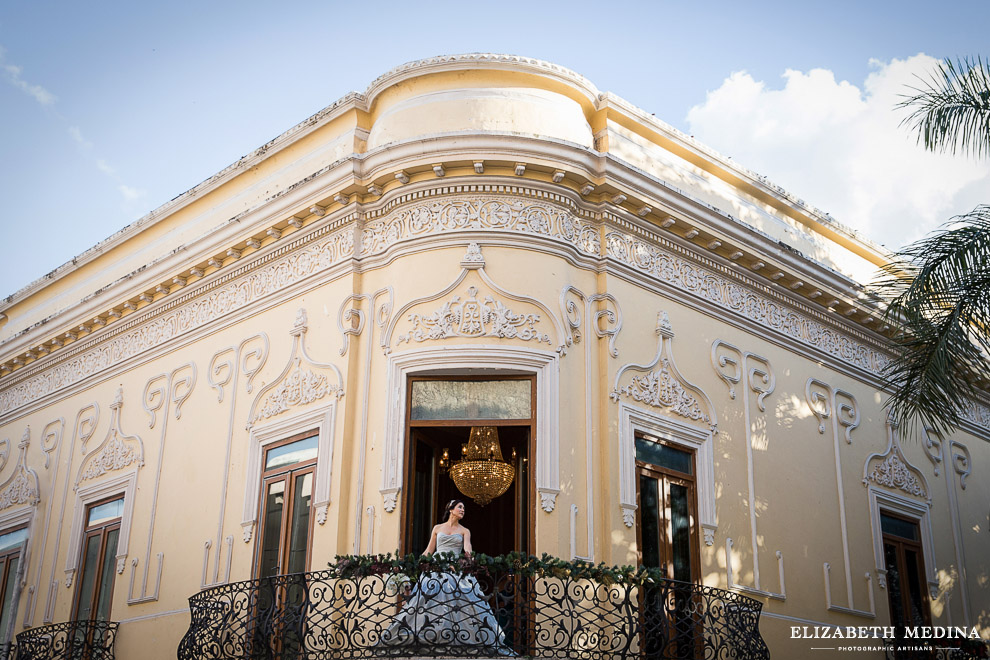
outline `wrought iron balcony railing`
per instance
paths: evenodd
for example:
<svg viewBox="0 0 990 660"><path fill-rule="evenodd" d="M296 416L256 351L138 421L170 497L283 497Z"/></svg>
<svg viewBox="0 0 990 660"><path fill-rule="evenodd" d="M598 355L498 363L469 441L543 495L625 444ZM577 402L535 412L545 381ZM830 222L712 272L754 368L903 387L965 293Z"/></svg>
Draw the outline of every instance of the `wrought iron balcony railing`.
<svg viewBox="0 0 990 660"><path fill-rule="evenodd" d="M16 637L16 660L114 660L114 643L118 626L117 622L93 620L77 620L33 628L20 633Z"/></svg>
<svg viewBox="0 0 990 660"><path fill-rule="evenodd" d="M535 658L636 659L723 658L769 660L769 652L757 628L762 605L758 601L720 589L664 579L658 571L573 564L547 558L516 556L478 559L400 560L382 556L342 558L327 571L277 576L213 587L190 597L191 624L178 649L178 660L303 659L310 660L397 657L468 657L527 656Z"/></svg>

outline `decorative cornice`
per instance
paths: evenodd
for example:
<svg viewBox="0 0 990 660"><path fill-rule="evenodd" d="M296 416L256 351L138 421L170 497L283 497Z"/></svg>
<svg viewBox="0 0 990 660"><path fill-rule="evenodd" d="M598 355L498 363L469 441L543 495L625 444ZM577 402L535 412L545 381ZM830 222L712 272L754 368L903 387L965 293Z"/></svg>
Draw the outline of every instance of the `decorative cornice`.
<svg viewBox="0 0 990 660"><path fill-rule="evenodd" d="M66 354L46 369L0 391L0 416L130 358L147 351L187 332L197 329L255 301L275 293L301 280L328 269L347 258L353 253L353 228L344 227L294 251L278 250L275 254L280 257L246 272L233 273L194 293L187 299L178 300L133 324L121 325L117 332Z"/></svg>
<svg viewBox="0 0 990 660"><path fill-rule="evenodd" d="M583 210L568 195L532 188L491 185L441 185L386 198L380 207L369 212L359 244L355 245L354 213L333 218L331 222L286 244L267 246L255 257L227 273L186 286L173 301L132 312L92 337L82 338L6 377L10 383L0 389L0 417L16 410L212 322L357 255L358 259L377 257L418 238L463 233L538 239L573 250L573 254L603 260L612 267L663 285L709 309L773 331L792 344L808 347L877 381L889 358L875 342L839 319L832 323L826 315L723 265L667 239L638 219L634 222L609 214ZM990 407L972 401L966 409L970 432L990 428Z"/></svg>

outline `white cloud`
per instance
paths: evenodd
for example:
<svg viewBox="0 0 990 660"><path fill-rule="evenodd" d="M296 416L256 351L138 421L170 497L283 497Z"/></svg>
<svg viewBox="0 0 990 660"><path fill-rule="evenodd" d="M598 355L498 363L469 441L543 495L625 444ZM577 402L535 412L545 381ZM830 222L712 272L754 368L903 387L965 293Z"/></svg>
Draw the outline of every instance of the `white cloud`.
<svg viewBox="0 0 990 660"><path fill-rule="evenodd" d="M70 126L68 129L69 134L80 147L87 150L92 149L93 143L85 138L79 128L75 126Z"/></svg>
<svg viewBox="0 0 990 660"><path fill-rule="evenodd" d="M978 202L976 190L990 190L990 165L962 157L924 152L911 131L899 124L905 113L894 108L898 102L937 61L923 53L904 60L870 61L873 70L860 86L837 80L831 71L816 68L808 72L785 70L783 89L773 89L744 72L733 72L702 104L691 108L687 117L692 135L743 165L762 174L809 203L830 213L836 220L893 249L918 238L956 213L968 211Z"/></svg>
<svg viewBox="0 0 990 660"><path fill-rule="evenodd" d="M118 191L122 194L126 201L134 201L139 199L145 195L145 191L141 190L122 184L118 185Z"/></svg>
<svg viewBox="0 0 990 660"><path fill-rule="evenodd" d="M43 106L49 106L54 104L57 99L56 96L41 86L31 84L21 78L22 68L16 65L10 64L4 64L2 67L4 76L9 83L23 91L34 98L37 102ZM2 53L0 53L0 58L2 58Z"/></svg>

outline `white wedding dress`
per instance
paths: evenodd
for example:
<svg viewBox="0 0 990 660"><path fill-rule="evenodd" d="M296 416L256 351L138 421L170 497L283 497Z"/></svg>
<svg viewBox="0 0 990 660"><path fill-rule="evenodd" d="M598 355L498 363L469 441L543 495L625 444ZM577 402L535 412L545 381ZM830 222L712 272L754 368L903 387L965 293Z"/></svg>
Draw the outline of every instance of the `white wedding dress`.
<svg viewBox="0 0 990 660"><path fill-rule="evenodd" d="M445 647L471 647L474 652L484 650L499 655L511 656L516 654L505 644L505 635L494 615L478 582L473 576L450 573L425 573L417 582L410 597L394 620L382 634L379 642L380 646ZM458 557L463 551L463 535L437 532L437 553L450 553Z"/></svg>

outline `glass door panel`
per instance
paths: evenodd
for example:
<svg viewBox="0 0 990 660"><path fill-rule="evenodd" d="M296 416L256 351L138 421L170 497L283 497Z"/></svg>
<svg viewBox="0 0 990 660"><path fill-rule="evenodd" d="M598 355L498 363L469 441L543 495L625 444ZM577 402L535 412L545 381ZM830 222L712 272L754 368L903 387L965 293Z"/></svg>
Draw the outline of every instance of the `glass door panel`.
<svg viewBox="0 0 990 660"><path fill-rule="evenodd" d="M114 571L115 555L113 551L117 547L119 528L107 530L105 537L105 549L100 573L104 578L100 580L98 597L96 603L96 613L94 618L101 620L109 620Z"/></svg>
<svg viewBox="0 0 990 660"><path fill-rule="evenodd" d="M2 575L2 613L0 613L0 634L4 634L8 629L9 622L14 610L14 604L12 603L13 593L19 561L19 554L13 554L3 558L0 567L0 575Z"/></svg>
<svg viewBox="0 0 990 660"><path fill-rule="evenodd" d="M295 477L293 489L293 502L290 523L287 573L293 573L306 571L306 562L310 524L310 508L313 472L309 472Z"/></svg>
<svg viewBox="0 0 990 660"><path fill-rule="evenodd" d="M99 575L99 559L101 548L102 534L96 533L86 537L85 542L82 577L79 586L77 615L73 618L88 620L94 618L94 595Z"/></svg>
<svg viewBox="0 0 990 660"><path fill-rule="evenodd" d="M669 526L671 575L674 579L689 582L693 580L691 543L692 507L690 499L690 489L685 485L670 483L667 494Z"/></svg>
<svg viewBox="0 0 990 660"><path fill-rule="evenodd" d="M264 511L262 523L262 543L259 567L260 578L281 574L281 544L283 516L285 507L285 497L286 481L283 479L268 483L264 499Z"/></svg>
<svg viewBox="0 0 990 660"><path fill-rule="evenodd" d="M662 522L660 508L660 483L658 479L646 474L640 474L640 497L639 508L640 518L642 565L649 567L660 568L662 564L662 540L661 536Z"/></svg>

